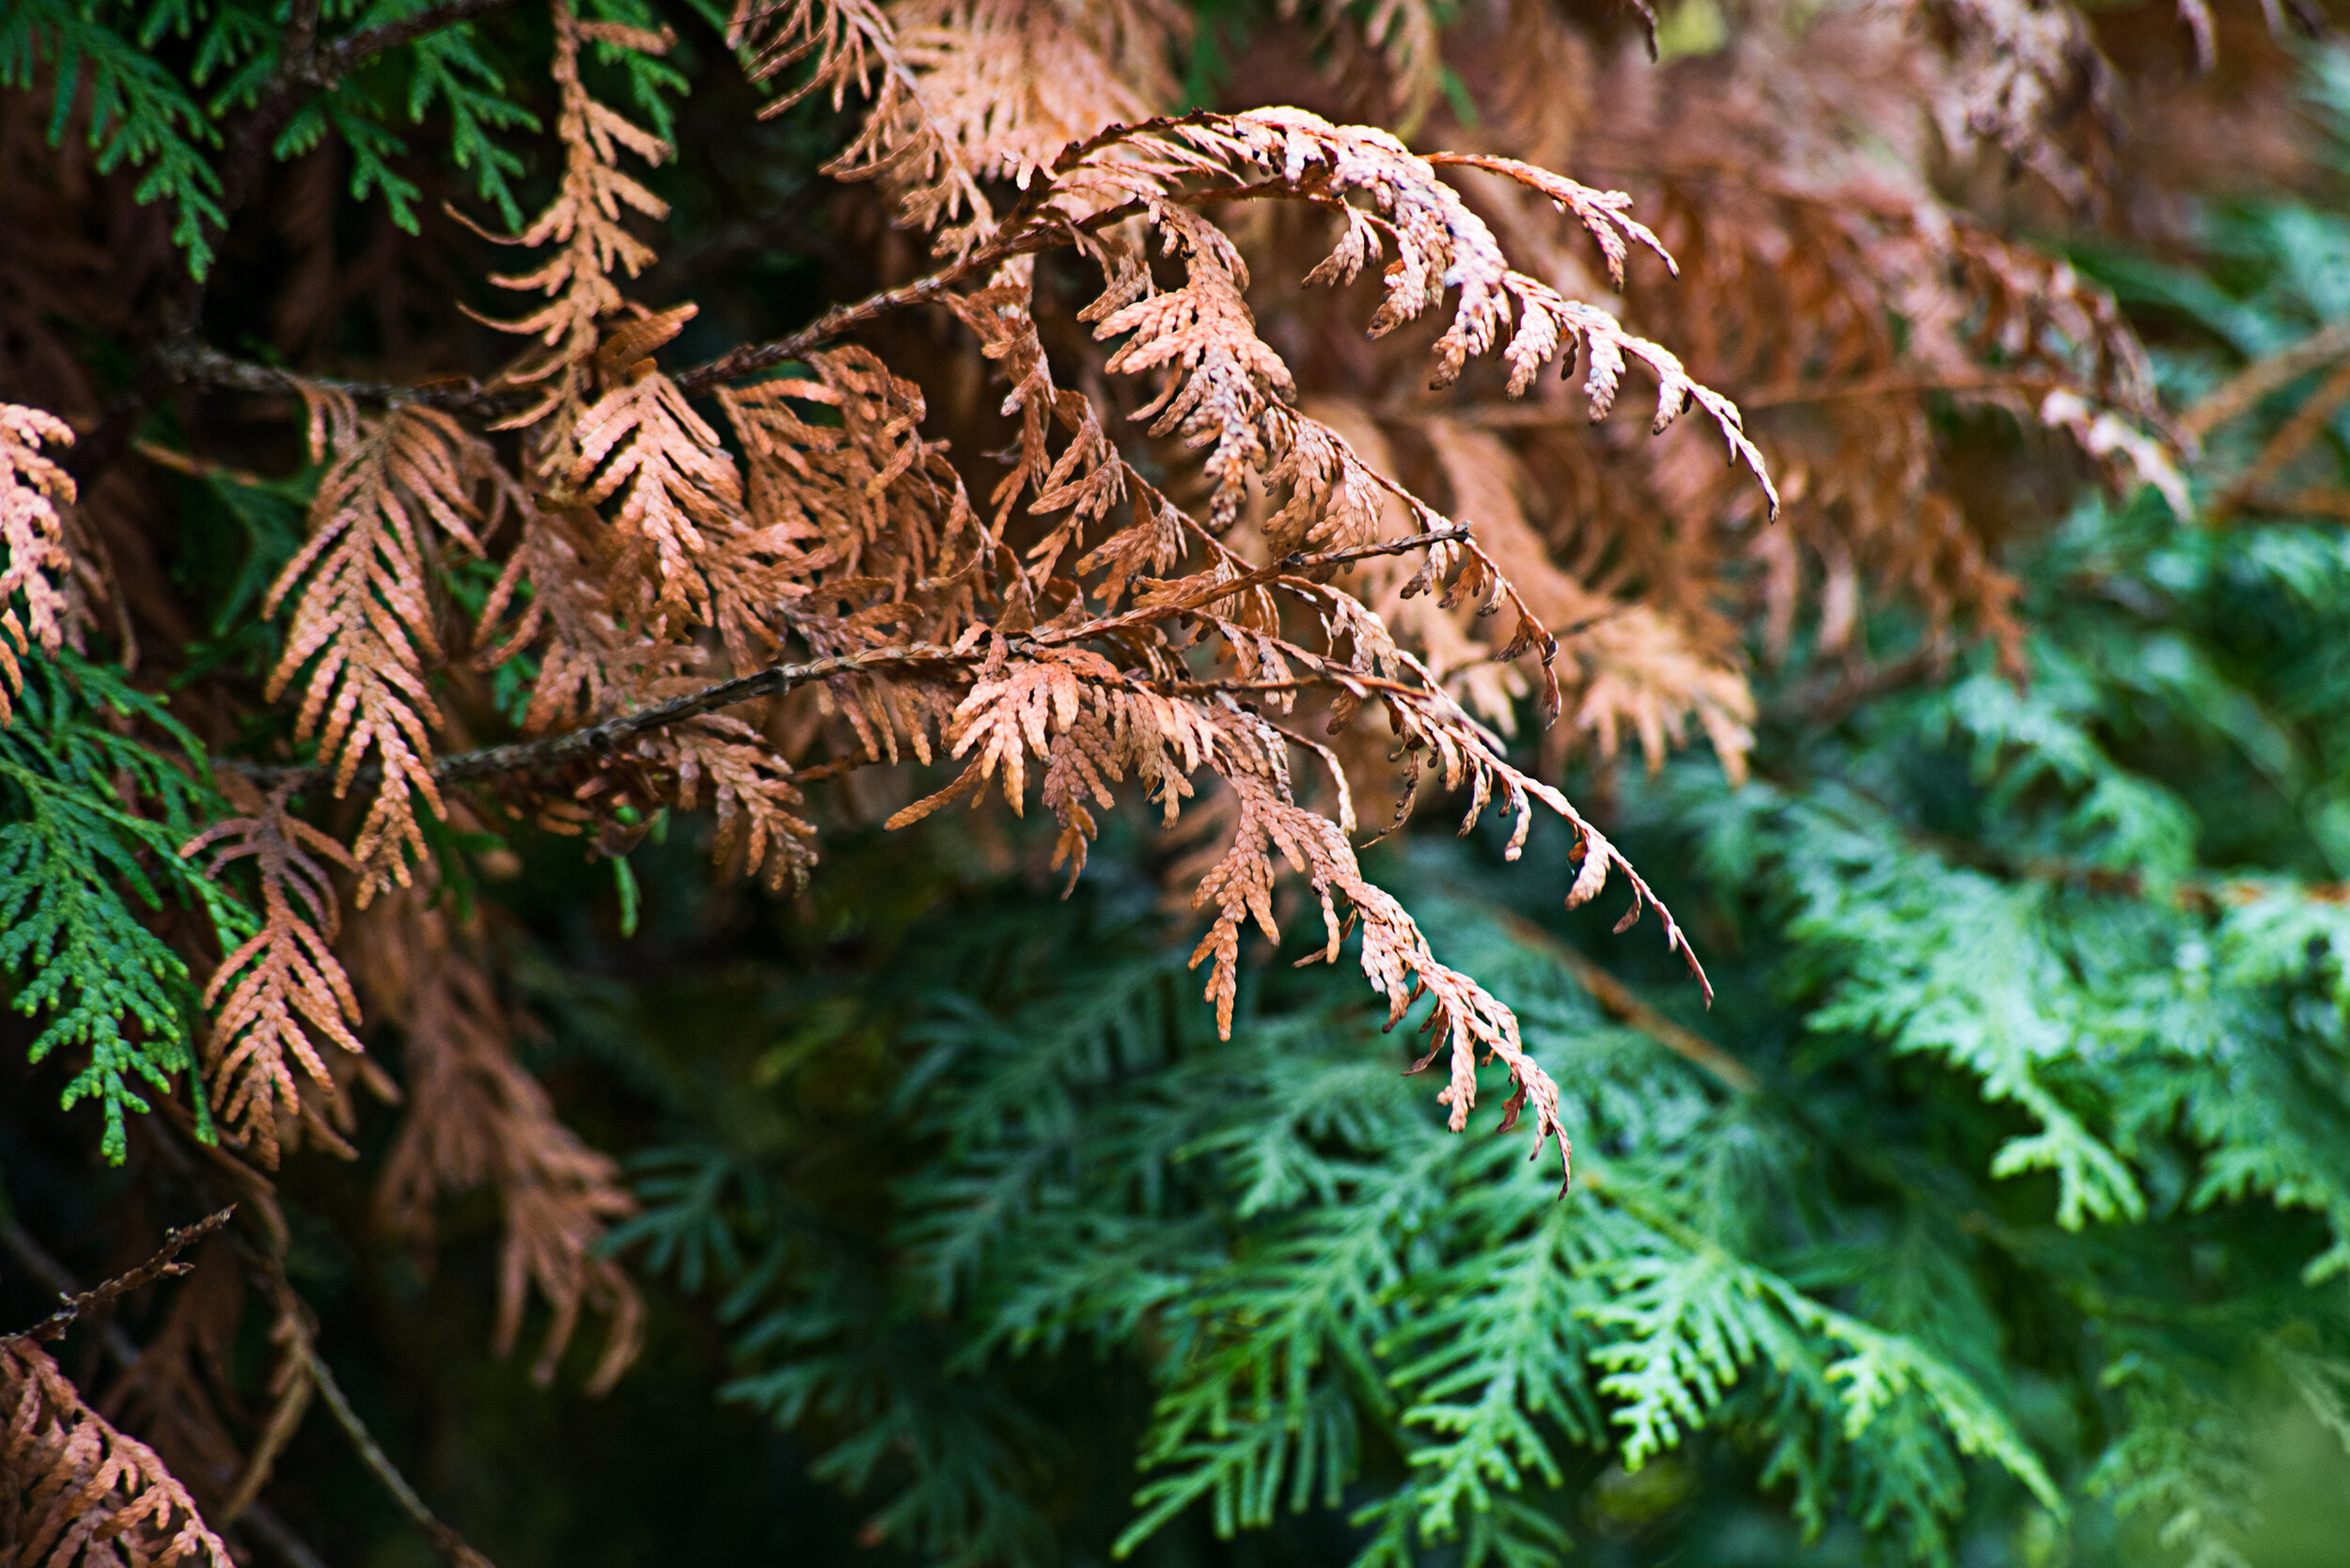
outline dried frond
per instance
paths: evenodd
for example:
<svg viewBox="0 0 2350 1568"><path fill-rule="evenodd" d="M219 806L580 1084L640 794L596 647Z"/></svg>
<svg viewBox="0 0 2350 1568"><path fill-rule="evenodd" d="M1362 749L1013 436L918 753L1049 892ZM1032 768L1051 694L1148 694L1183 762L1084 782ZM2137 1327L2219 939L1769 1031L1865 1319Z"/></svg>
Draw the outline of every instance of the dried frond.
<svg viewBox="0 0 2350 1568"><path fill-rule="evenodd" d="M876 0L784 0L778 5L739 0L728 34L730 43L749 55L752 79L766 82L806 60L809 71L804 83L767 105L763 114L776 115L807 97L824 94L838 110L852 90L870 100L860 133L825 169L841 180L887 178L902 221L918 229L936 230L936 248L943 254L965 255L995 231L997 216L950 134L926 102L920 75L901 49L894 25Z"/></svg>
<svg viewBox="0 0 2350 1568"><path fill-rule="evenodd" d="M1285 18L1309 12L1314 41L1325 47L1335 46L1337 71L1348 75L1346 55L1367 48L1375 55L1386 78L1386 95L1399 136L1408 139L1416 133L1442 95L1444 72L1439 8L1433 0L1375 0L1367 9L1324 0L1283 0L1280 9Z"/></svg>
<svg viewBox="0 0 2350 1568"><path fill-rule="evenodd" d="M598 359L616 384L579 415L573 436L577 449L569 479L579 503L592 507L620 495L611 525L626 538L644 541L653 551L657 571L655 603L658 614L709 619L710 591L697 566L742 520L741 478L711 428L645 354L674 333L692 306L638 325L658 328L643 335L625 327L599 351Z"/></svg>
<svg viewBox="0 0 2350 1568"><path fill-rule="evenodd" d="M650 247L629 230L623 217L631 212L657 220L666 215L668 206L619 165L622 149L653 165L671 155L668 145L588 94L579 76L579 54L583 42L610 42L650 55L666 52L669 36L576 17L566 0L551 0L556 48L551 69L561 101L556 128L565 152L563 175L555 197L512 242L524 246L556 245L558 249L532 273L493 275L501 287L547 296L548 303L527 316L494 324L538 340L502 377L508 385L544 385L540 398L527 411L505 422L511 429L536 425L577 395L573 377L562 373L582 365L598 349L603 323L625 305L612 275L617 269L635 277L655 257Z"/></svg>
<svg viewBox="0 0 2350 1568"><path fill-rule="evenodd" d="M233 1243L214 1235L191 1256L192 1270L172 1295L161 1328L103 1391L96 1406L111 1423L143 1435L212 1518L231 1521L219 1506L248 1464L224 1417L239 1413L232 1359L244 1311L245 1291Z"/></svg>
<svg viewBox="0 0 2350 1568"><path fill-rule="evenodd" d="M305 1127L319 1142L349 1158L353 1152L337 1130L350 1131L350 1105L325 1053L361 1054L364 1048L352 1027L361 1021L357 998L331 947L339 931L339 904L327 865L356 866L339 841L288 810L289 787L279 787L256 814L218 823L182 846L183 857L217 846L209 871L215 878L238 860L252 860L262 896L263 929L226 957L205 990L204 1004L215 1010L205 1047L205 1065L215 1112L233 1142L251 1144L265 1167L278 1164L281 1125ZM299 1063L308 1084L297 1080L293 1064Z"/></svg>
<svg viewBox="0 0 2350 1568"><path fill-rule="evenodd" d="M400 1030L405 1046L409 1107L386 1162L378 1201L385 1225L420 1247L432 1241L436 1200L443 1195L486 1184L495 1189L504 1211L495 1339L500 1353L509 1352L519 1338L527 1294L534 1286L551 1307L554 1318L532 1372L537 1382L550 1382L587 1307L605 1312L613 1322L589 1384L592 1392L608 1388L635 1355L641 1341L643 1304L623 1271L595 1249L610 1222L634 1210L614 1160L588 1147L557 1120L546 1091L513 1058L517 1019L500 1001L491 976L473 953L474 934L458 931L420 887L378 902L356 926L353 969L373 1015Z"/></svg>
<svg viewBox="0 0 2350 1568"><path fill-rule="evenodd" d="M1348 924L1359 928L1361 971L1388 1005L1391 1029L1423 996L1433 1001L1422 1029L1434 1043L1419 1069L1449 1046L1449 1082L1438 1094L1455 1132L1463 1130L1475 1096L1479 1051L1506 1063L1513 1085L1500 1128L1508 1130L1529 1103L1535 1110L1536 1152L1555 1139L1561 1157L1562 1185L1571 1172L1571 1149L1560 1119L1557 1085L1523 1048L1514 1014L1470 978L1437 962L1418 925L1389 893L1363 880L1352 847L1340 824L1293 802L1279 737L1250 715L1218 714L1214 727L1217 771L1240 802L1231 843L1194 893L1195 905L1214 905L1216 918L1191 956L1194 967L1213 958L1207 994L1217 1009L1220 1033L1230 1034L1240 930L1253 918L1270 941L1279 941L1271 898L1275 852L1308 879L1320 902L1327 937L1324 959L1335 963ZM1342 898L1349 913L1343 925L1336 904Z"/></svg>
<svg viewBox="0 0 2350 1568"><path fill-rule="evenodd" d="M525 510L521 534L485 606L478 635L489 647L480 659L494 668L536 646L540 664L523 722L525 732L538 733L600 719L640 698L646 689L694 663L691 650L650 633L641 615L631 619L615 602L614 584L638 582L642 541L618 539L591 510L533 505ZM510 622L503 618L518 600L523 608Z"/></svg>
<svg viewBox="0 0 2350 1568"><path fill-rule="evenodd" d="M1654 429L1660 433L1694 402L1715 419L1734 460L1747 465L1776 509L1776 494L1733 403L1688 377L1675 354L1625 332L1614 317L1511 268L1492 229L1435 171L1434 162L1414 155L1389 133L1373 128L1337 126L1305 111L1275 108L1236 116L1197 116L1105 137L1065 159L1044 207L1072 227L1092 224L1130 205L1158 214L1171 200L1210 201L1243 187L1257 195L1262 182L1329 208L1345 222L1338 245L1307 275L1309 283L1348 283L1393 246L1396 258L1384 268L1384 298L1369 327L1375 338L1458 294L1450 321L1434 344L1434 387L1450 386L1471 359L1499 349L1510 368L1510 395L1526 393L1541 367L1573 347L1589 356L1585 388L1595 419L1611 409L1627 362L1642 363L1659 384ZM1524 181L1607 238L1611 262L1621 258L1625 236L1653 245L1655 237L1625 215L1622 200L1498 158L1476 165ZM1226 311L1210 341L1239 353L1245 322ZM1195 255L1215 256L1187 228L1179 231ZM1214 373L1203 343L1189 352L1192 363ZM1244 281L1246 276L1217 258L1220 270ZM1347 202L1350 194L1369 199L1368 208Z"/></svg>
<svg viewBox="0 0 2350 1568"><path fill-rule="evenodd" d="M27 1339L0 1340L0 1399L9 1415L0 1435L0 1539L11 1546L10 1561L33 1568L167 1568L184 1561L232 1568L225 1544L204 1523L192 1498L149 1447L119 1432L90 1407L45 1352Z"/></svg>
<svg viewBox="0 0 2350 1568"><path fill-rule="evenodd" d="M271 614L300 586L283 655L267 686L273 700L306 667L297 739L316 738L338 795L348 791L365 759L372 752L383 776L354 846L362 905L386 886L409 882L406 852L425 853L414 802L419 794L436 816L445 811L432 773L432 729L443 721L426 682L426 666L442 658L433 601L436 532L478 556L478 527L494 523L514 490L488 445L446 414L408 403L356 428L353 444L337 451L311 506L309 541L280 573L265 601Z"/></svg>
<svg viewBox="0 0 2350 1568"><path fill-rule="evenodd" d="M800 814L805 802L790 766L768 741L742 721L723 715L711 715L663 733L651 751L676 776L677 804L687 810L697 807L706 782L716 815L715 857L724 864L739 860L744 874L761 878L772 891L780 891L787 882L804 887L816 860L815 827Z"/></svg>
<svg viewBox="0 0 2350 1568"><path fill-rule="evenodd" d="M891 8L901 57L917 79L922 108L960 165L978 180L1007 180L1023 189L1067 147L1117 124L1139 121L1176 106L1182 90L1167 63L1189 31L1184 13L1164 3L1106 3L1067 8L1000 0L917 0Z"/></svg>
<svg viewBox="0 0 2350 1568"><path fill-rule="evenodd" d="M1927 27L1944 30L1953 40L1958 90L1932 101L1946 139L1954 147L1985 141L2046 182L2069 206L2087 206L2094 189L2094 175L2084 164L2096 150L2076 122L2086 120L2092 136L2110 124L2111 70L2093 43L2084 18L2073 6L2042 0L1919 0L1914 12Z"/></svg>
<svg viewBox="0 0 2350 1568"><path fill-rule="evenodd" d="M74 439L71 430L56 416L24 405L0 402L0 541L8 554L0 569L0 725L12 715L12 695L21 689L24 677L17 656L36 643L52 651L70 639L78 646L81 628L65 587L75 568L58 507L71 505L76 493L72 478L40 450L42 444L70 445ZM24 607L21 616L16 602L21 593Z"/></svg>
<svg viewBox="0 0 2350 1568"><path fill-rule="evenodd" d="M811 354L807 362L814 379L778 378L720 392L721 400L746 456L750 515L771 551L802 551L791 569L803 585L782 609L810 646L825 653L845 651L825 613L838 609L838 588L852 582L870 585L870 593L903 603L927 587L968 572L984 536L944 444L920 434L928 406L919 384L896 374L869 350L845 348ZM931 629L931 639L952 641L960 624ZM949 595L967 610L971 596L966 583ZM828 604L818 585L835 589Z"/></svg>

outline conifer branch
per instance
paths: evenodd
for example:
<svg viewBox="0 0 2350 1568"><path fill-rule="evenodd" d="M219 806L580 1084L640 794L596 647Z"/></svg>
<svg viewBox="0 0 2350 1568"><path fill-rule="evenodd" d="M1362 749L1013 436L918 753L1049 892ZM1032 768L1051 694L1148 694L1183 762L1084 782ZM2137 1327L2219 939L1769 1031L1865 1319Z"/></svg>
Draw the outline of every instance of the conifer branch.
<svg viewBox="0 0 2350 1568"><path fill-rule="evenodd" d="M812 682L878 670L933 665L966 666L979 662L983 652L932 644L893 645L797 664L776 665L608 719L539 740L502 745L440 758L430 770L437 782L465 783L509 773L548 771L580 761L609 758L629 741L740 703L782 695ZM1453 525L1395 540L1318 553L1293 552L1272 565L1198 590L1181 602L1015 639L1043 647L1067 647L1141 621L1167 619L1286 574L1308 572L1471 538L1467 526ZM223 762L266 789L303 788L327 779L327 770L314 765L253 764L233 760ZM368 782L380 776L371 766L355 771L353 781ZM1373 679L1363 682L1368 687L1404 686ZM1214 683L1176 683L1187 689L1206 689Z"/></svg>
<svg viewBox="0 0 2350 1568"><path fill-rule="evenodd" d="M329 86L365 61L437 31L503 8L513 0L443 0L443 3L411 16L362 29L318 50L302 79L310 86Z"/></svg>

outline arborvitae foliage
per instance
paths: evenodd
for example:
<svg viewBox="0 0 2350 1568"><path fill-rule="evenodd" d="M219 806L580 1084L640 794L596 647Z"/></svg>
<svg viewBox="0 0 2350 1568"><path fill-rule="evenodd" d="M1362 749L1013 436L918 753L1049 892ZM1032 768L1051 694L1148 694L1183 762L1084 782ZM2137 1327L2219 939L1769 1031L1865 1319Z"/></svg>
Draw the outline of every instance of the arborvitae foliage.
<svg viewBox="0 0 2350 1568"><path fill-rule="evenodd" d="M429 0L37 4L0 20L0 934L25 1077L0 1121L12 1300L114 1275L41 1331L86 1336L77 1357L0 1341L6 1551L49 1564L373 1555L380 1524L465 1567L628 1554L532 1521L632 1509L668 1556L744 1511L819 1518L803 1474L869 1512L792 1546L967 1563L1234 1560L1545 1563L1585 1550L1691 1560L2234 1561L2261 1547L2263 1432L2283 1403L2350 1435L2350 990L2349 634L2350 294L2340 282L2350 76L2315 10L2042 4L1205 7L1145 0ZM235 1205L236 1224L179 1264L123 1273L165 1224ZM743 1466L754 1419L792 1445L764 1496ZM529 1330L532 1388L479 1397ZM583 1395L659 1419L549 1416Z"/></svg>

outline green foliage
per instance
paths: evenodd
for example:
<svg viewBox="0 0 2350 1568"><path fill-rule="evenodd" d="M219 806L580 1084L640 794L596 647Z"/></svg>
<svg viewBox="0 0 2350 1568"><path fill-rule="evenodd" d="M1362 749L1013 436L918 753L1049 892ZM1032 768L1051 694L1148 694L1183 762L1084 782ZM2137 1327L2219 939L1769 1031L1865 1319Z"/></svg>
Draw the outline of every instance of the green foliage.
<svg viewBox="0 0 2350 1568"><path fill-rule="evenodd" d="M135 24L128 8L78 0L23 0L0 15L0 86L25 89L42 73L51 77L54 105L49 129L52 145L60 141L73 119L83 83L87 82L86 136L102 174L125 165L148 170L135 193L140 202L167 201L175 211L173 241L187 252L191 270L201 277L213 257L211 235L225 220L217 199L222 186L207 151L220 144L212 115L192 88L152 53L154 42L175 22L183 32L190 19L183 1L161 0ZM255 26L256 18L239 8L212 19L198 47L196 69L203 73L227 65L275 29Z"/></svg>
<svg viewBox="0 0 2350 1568"><path fill-rule="evenodd" d="M823 1473L883 1500L873 1530L933 1556L1012 1563L1171 1551L1190 1520L1221 1536L1333 1517L1357 1563L1555 1561L1606 1476L1680 1465L1719 1479L1662 1528L1687 1562L1734 1561L1734 1529L1779 1529L1785 1555L1857 1528L1886 1559L2016 1560L2068 1537L2076 1560L2235 1562L2259 1517L2262 1400L2341 1415L2350 1351L2340 1276L2350 1263L2350 905L2339 886L2350 686L2316 650L2350 646L2350 545L2330 526L2224 531L2176 520L2151 493L2130 505L2091 499L2018 562L2031 593L2029 683L1971 662L1936 687L1879 700L1836 727L1766 723L1754 782L1735 791L1698 761L1622 787L1623 835L1646 866L1688 866L1723 1000L1707 1023L1759 1081L1752 1090L1605 1017L1546 944L1563 938L1613 964L1644 961L1590 927L1495 902L1564 882L1562 865L1488 874L1480 854L1420 852L1391 870L1439 949L1505 996L1564 1094L1577 1175L1563 1202L1514 1138L1447 1133L1403 1047L1382 1044L1341 973L1269 967L1249 977L1231 1042L1219 1043L1133 863L1104 853L1065 910L969 906L874 950L791 1005L908 1051L828 1134L819 1174L793 1139L703 1142L651 1166L631 1237L738 1325L739 1395L826 1445ZM787 1103L841 1066L817 1045L774 1048L752 1072ZM677 1103L682 1126L725 1126L710 1104L708 1071ZM1095 1460L1069 1482L1072 1447L1133 1453L1137 1482ZM1690 1005L1675 976L1634 970L1660 1007Z"/></svg>
<svg viewBox="0 0 2350 1568"><path fill-rule="evenodd" d="M321 91L284 78L285 6L256 0L24 0L0 13L0 87L48 91L52 145L74 129L86 135L102 173L124 165L144 170L137 200L168 204L174 214L173 237L196 277L210 272L222 226L223 127L279 94L295 96L267 151L274 159L290 161L334 137L351 156L350 193L362 201L380 196L397 225L414 233L421 188L401 167L410 147L396 126L421 127L508 227L519 227L523 212L513 184L531 169L515 137L540 130L540 117L517 92L531 73L514 70L480 23L462 20L365 60ZM668 135L685 76L659 57L602 41L594 53L600 66L619 72L657 134ZM435 0L328 0L319 10L323 43L427 13ZM657 15L641 0L588 0L584 15L659 31ZM500 41L543 57L543 22L502 24ZM695 11L723 32L723 10L698 4Z"/></svg>
<svg viewBox="0 0 2350 1568"><path fill-rule="evenodd" d="M66 655L26 658L26 682L18 713L0 734L0 963L16 978L15 1009L46 1018L29 1051L36 1063L62 1046L88 1058L64 1089L64 1105L95 1098L105 1117L102 1150L118 1163L125 1153L125 1112L149 1110L139 1085L168 1095L176 1074L194 1070L191 1038L196 999L186 963L148 923L168 894L201 917L225 951L256 929L252 917L230 893L191 870L176 852L219 808L200 746L154 699L131 688L119 670ZM125 720L152 727L180 746L186 766L118 730ZM200 1091L193 1098L199 1121L207 1115Z"/></svg>

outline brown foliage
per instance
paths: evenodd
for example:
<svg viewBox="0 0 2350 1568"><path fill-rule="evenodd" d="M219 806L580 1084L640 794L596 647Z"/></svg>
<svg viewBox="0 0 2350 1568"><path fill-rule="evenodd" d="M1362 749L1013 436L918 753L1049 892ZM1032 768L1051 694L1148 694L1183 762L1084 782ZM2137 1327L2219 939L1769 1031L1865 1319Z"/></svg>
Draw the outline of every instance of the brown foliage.
<svg viewBox="0 0 2350 1568"><path fill-rule="evenodd" d="M231 1568L226 1546L206 1526L188 1494L148 1446L116 1429L88 1405L43 1349L24 1339L0 1340L0 1406L8 1410L7 1427L0 1434L0 1536L13 1568L162 1568L184 1561Z"/></svg>
<svg viewBox="0 0 2350 1568"><path fill-rule="evenodd" d="M478 933L459 930L422 889L409 888L372 906L354 929L353 970L373 1016L401 1032L407 1073L407 1110L383 1174L378 1202L386 1226L421 1247L432 1243L435 1202L441 1195L487 1184L498 1194L504 1218L494 1344L504 1354L519 1340L528 1293L535 1287L555 1313L532 1372L538 1382L549 1382L586 1307L609 1314L613 1322L588 1387L606 1389L637 1352L643 1309L640 1299L619 1266L593 1250L610 1222L634 1211L615 1161L590 1149L557 1121L546 1090L513 1058L517 1020L502 1002L476 950Z"/></svg>
<svg viewBox="0 0 2350 1568"><path fill-rule="evenodd" d="M71 505L76 492L72 479L40 450L42 445L70 446L74 436L63 421L39 409L0 403L0 540L8 553L0 570L0 724L12 713L11 695L22 689L23 672L17 656L37 642L53 651L70 635L78 644L81 623L68 591L75 563L66 545L64 522L57 508ZM23 594L26 611L20 617L14 599Z"/></svg>
<svg viewBox="0 0 2350 1568"><path fill-rule="evenodd" d="M277 1165L282 1124L298 1124L327 1148L351 1153L336 1124L350 1131L350 1103L322 1049L356 1057L364 1048L352 1030L362 1016L349 980L331 949L340 925L339 902L327 865L355 869L352 855L337 839L289 812L290 787L280 786L254 815L215 823L181 848L183 857L218 845L210 869L214 876L239 860L252 860L262 896L263 929L226 957L205 990L204 1004L213 1010L205 1059L215 1110L234 1141L251 1144L265 1166ZM307 1090L292 1071L297 1062L307 1079Z"/></svg>

